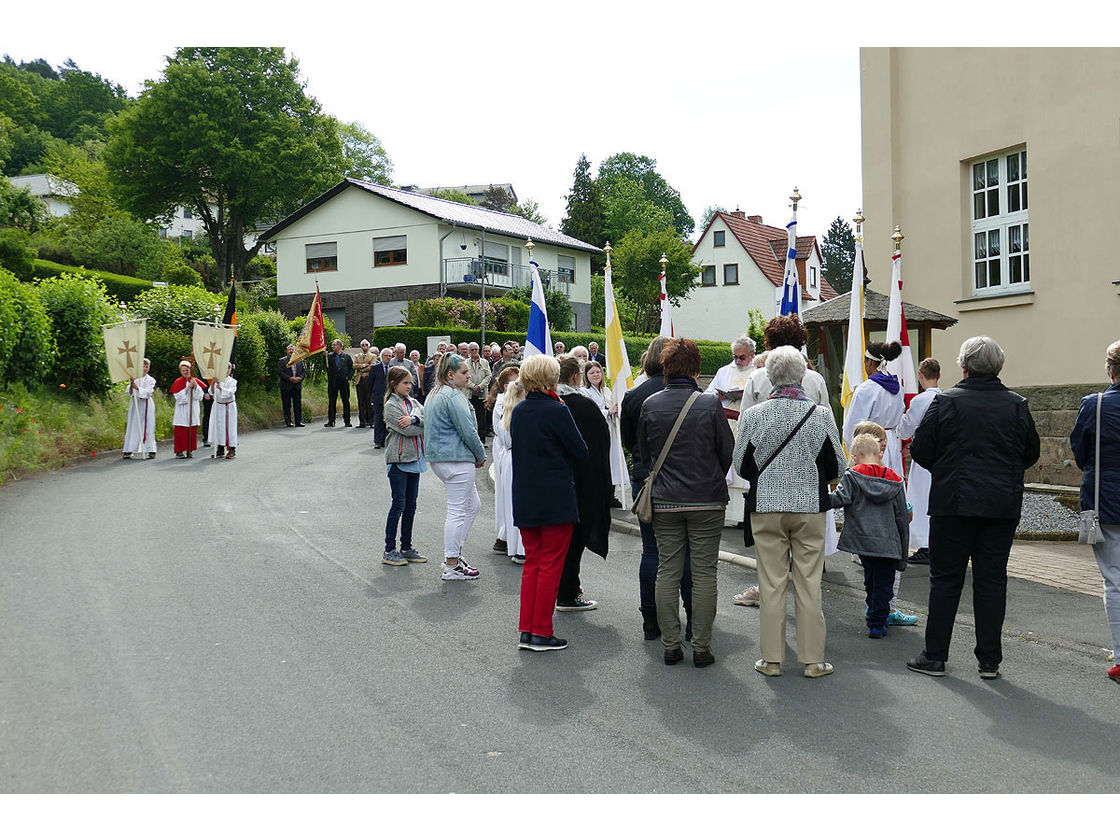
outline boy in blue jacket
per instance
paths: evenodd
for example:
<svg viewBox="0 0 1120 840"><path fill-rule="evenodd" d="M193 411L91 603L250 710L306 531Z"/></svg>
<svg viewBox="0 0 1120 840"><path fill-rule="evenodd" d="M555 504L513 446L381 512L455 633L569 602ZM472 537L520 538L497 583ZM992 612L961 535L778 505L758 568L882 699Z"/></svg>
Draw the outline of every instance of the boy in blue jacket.
<svg viewBox="0 0 1120 840"><path fill-rule="evenodd" d="M850 467L844 474L836 491L830 493L831 507L844 507L844 523L838 545L838 549L859 555L864 570L869 637L879 639L886 635L896 569L904 569L908 550L909 518L904 485L900 476L882 465L879 441L871 434L859 434L852 441Z"/></svg>

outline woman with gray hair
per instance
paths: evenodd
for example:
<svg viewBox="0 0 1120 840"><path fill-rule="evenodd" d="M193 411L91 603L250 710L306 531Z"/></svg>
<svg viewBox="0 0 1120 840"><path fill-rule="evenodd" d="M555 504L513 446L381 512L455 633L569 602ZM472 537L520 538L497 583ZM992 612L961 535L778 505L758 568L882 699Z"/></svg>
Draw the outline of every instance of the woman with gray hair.
<svg viewBox="0 0 1120 840"><path fill-rule="evenodd" d="M750 482L755 503L750 520L755 539L760 593L760 638L762 657L754 667L766 676L780 676L785 649L786 593L789 580L793 579L799 662L804 665L804 676L814 678L832 674L833 666L825 661L826 628L821 603L821 581L824 557L826 512L829 508L828 483L843 472L845 465L839 434L830 409L816 404L801 386L808 365L799 350L786 345L769 351L766 374L773 387L768 398L742 414L733 461L741 475Z"/></svg>
<svg viewBox="0 0 1120 840"><path fill-rule="evenodd" d="M1106 369L1112 384L1103 394L1092 394L1083 398L1070 442L1077 463L1083 470L1081 489L1081 510L1096 510L1104 541L1092 546L1104 581L1104 604L1113 642L1114 662L1107 672L1110 679L1120 683L1120 664L1115 663L1117 653L1120 649L1120 340L1108 346L1106 353Z"/></svg>
<svg viewBox="0 0 1120 840"><path fill-rule="evenodd" d="M910 448L912 459L932 473L928 510L930 517L930 592L924 651L906 664L910 670L933 676L943 676L967 567L971 560L976 641L975 651L981 679L997 679L1002 658L1001 635L1006 606L1007 564L1022 505L1024 471L1037 461L1040 453L1039 437L1025 398L1005 388L998 376L1005 360L1001 347L988 336L966 339L957 358L963 379L933 400L915 433Z"/></svg>

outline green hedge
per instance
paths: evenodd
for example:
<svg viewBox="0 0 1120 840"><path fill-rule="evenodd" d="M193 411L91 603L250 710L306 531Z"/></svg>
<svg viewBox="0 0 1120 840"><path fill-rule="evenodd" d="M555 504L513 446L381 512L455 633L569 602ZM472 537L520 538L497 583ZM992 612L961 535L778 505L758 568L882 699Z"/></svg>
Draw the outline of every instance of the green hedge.
<svg viewBox="0 0 1120 840"><path fill-rule="evenodd" d="M54 276L59 276L64 273L93 278L101 281L107 293L120 301L129 302L145 291L153 288L152 282L138 278L108 272L68 266L46 260L36 259L33 263L32 277L36 279L43 279Z"/></svg>
<svg viewBox="0 0 1120 840"><path fill-rule="evenodd" d="M459 329L443 329L436 327L412 327L394 326L377 328L374 332L373 343L380 348L393 345L398 342L404 343L409 349L418 349L426 355L427 337L437 335L450 335L454 343L480 341L479 330ZM714 375L720 368L733 360L728 342L696 341L701 353L702 375ZM555 332L551 333L553 342L562 341L568 349L578 345L586 346L592 341L598 342L601 349L605 343L604 334L585 332ZM641 356L654 336L648 335L624 334L628 357L635 376L640 372L639 365ZM524 332L498 332L486 330L486 342L501 344L508 340L516 340L524 347L526 337Z"/></svg>
<svg viewBox="0 0 1120 840"><path fill-rule="evenodd" d="M193 351L191 336L181 332L149 324L146 329L145 348L145 356L151 360L150 374L156 379L160 388L166 391L179 375L178 366L182 358L191 356Z"/></svg>

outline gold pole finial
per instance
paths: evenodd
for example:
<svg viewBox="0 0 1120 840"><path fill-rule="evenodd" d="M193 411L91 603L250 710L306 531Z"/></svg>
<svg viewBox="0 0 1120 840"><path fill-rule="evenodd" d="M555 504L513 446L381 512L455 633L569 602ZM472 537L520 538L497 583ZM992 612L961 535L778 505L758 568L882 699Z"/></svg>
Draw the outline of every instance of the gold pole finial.
<svg viewBox="0 0 1120 840"><path fill-rule="evenodd" d="M669 261L665 253L663 253L659 261L661 265L663 274L666 270L666 267Z"/></svg>
<svg viewBox="0 0 1120 840"><path fill-rule="evenodd" d="M613 250L608 239L603 249L606 255L606 265L610 267L610 255Z"/></svg>
<svg viewBox="0 0 1120 840"><path fill-rule="evenodd" d="M532 260L532 253L535 246L530 236L527 240L525 244L528 254L530 262Z"/></svg>
<svg viewBox="0 0 1120 840"><path fill-rule="evenodd" d="M801 197L797 187L795 186L792 194L790 198L794 210L796 210Z"/></svg>
<svg viewBox="0 0 1120 840"><path fill-rule="evenodd" d="M865 218L862 213L862 209L857 209L857 213L853 220L857 227L857 234L862 226L865 220Z"/></svg>
<svg viewBox="0 0 1120 840"><path fill-rule="evenodd" d="M895 244L895 252L900 254L902 240L905 238L903 233L902 233L900 225L896 225L893 233L891 237Z"/></svg>

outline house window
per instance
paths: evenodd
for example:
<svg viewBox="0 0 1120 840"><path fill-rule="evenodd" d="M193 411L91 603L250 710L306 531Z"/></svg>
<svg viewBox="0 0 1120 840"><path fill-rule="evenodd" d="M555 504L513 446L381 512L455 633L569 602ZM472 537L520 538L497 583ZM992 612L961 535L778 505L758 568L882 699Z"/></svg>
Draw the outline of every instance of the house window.
<svg viewBox="0 0 1120 840"><path fill-rule="evenodd" d="M558 272L559 278L562 282L573 283L575 278L575 258L558 254Z"/></svg>
<svg viewBox="0 0 1120 840"><path fill-rule="evenodd" d="M180 236L185 239L192 240L193 236L193 231L189 229L185 229L181 232Z"/></svg>
<svg viewBox="0 0 1120 840"><path fill-rule="evenodd" d="M809 266L809 275L810 289L816 289L818 284L817 281L817 268L814 266Z"/></svg>
<svg viewBox="0 0 1120 840"><path fill-rule="evenodd" d="M397 265L403 265L407 263L407 249L406 236L395 236L391 237L373 238L373 267Z"/></svg>
<svg viewBox="0 0 1120 840"><path fill-rule="evenodd" d="M724 267L724 285L738 285L738 268L737 264L726 264Z"/></svg>
<svg viewBox="0 0 1120 840"><path fill-rule="evenodd" d="M337 259L337 242L332 242L305 245L306 273L312 273L326 271L337 271L338 266Z"/></svg>
<svg viewBox="0 0 1120 840"><path fill-rule="evenodd" d="M500 242L486 241L484 253L485 261L485 273L490 276L496 276L505 277L509 275L509 246Z"/></svg>
<svg viewBox="0 0 1120 840"><path fill-rule="evenodd" d="M1029 237L1026 151L1018 150L970 163L970 176L972 216L971 226L972 280L974 294L979 295L1029 289L1030 276L1029 255Z"/></svg>
<svg viewBox="0 0 1120 840"><path fill-rule="evenodd" d="M716 286L715 266L704 266L703 269L701 284L703 286Z"/></svg>
<svg viewBox="0 0 1120 840"><path fill-rule="evenodd" d="M193 219L193 215L191 209L184 207L182 217L184 219Z"/></svg>
<svg viewBox="0 0 1120 840"><path fill-rule="evenodd" d="M713 232L713 247L725 247L725 238L726 232L721 230Z"/></svg>

